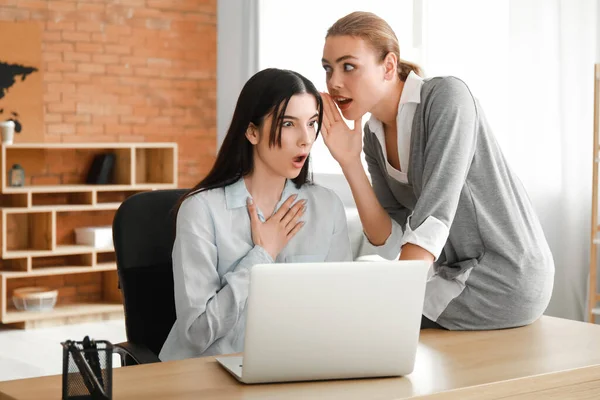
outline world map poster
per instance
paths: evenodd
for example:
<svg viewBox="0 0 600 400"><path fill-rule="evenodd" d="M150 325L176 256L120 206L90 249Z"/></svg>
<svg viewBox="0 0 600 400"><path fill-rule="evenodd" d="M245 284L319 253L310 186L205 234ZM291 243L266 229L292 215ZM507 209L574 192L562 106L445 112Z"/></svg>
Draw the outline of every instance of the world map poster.
<svg viewBox="0 0 600 400"><path fill-rule="evenodd" d="M44 127L43 92L41 34L41 26L35 22L0 22L0 121L11 120L15 122L14 143L31 142L44 142Z"/></svg>

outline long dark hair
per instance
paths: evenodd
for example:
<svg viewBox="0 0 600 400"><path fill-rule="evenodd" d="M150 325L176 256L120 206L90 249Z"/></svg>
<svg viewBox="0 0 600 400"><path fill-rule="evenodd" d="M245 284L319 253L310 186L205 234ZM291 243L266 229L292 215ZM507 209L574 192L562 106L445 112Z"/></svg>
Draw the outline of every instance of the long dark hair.
<svg viewBox="0 0 600 400"><path fill-rule="evenodd" d="M242 89L236 105L230 126L218 153L214 164L208 175L182 197L179 204L189 197L197 193L208 190L227 186L252 172L254 166L253 151L253 146L246 137L246 132L251 123L258 127L264 122L265 117L272 113L272 120L269 139L269 146L281 146L281 140L282 120L291 97L297 94L308 93L314 96L317 102L318 112L318 135L322 124L323 110L322 98L312 82L297 72L273 68L269 68L258 72L248 80ZM299 174L293 181L298 188L309 181L309 155Z"/></svg>

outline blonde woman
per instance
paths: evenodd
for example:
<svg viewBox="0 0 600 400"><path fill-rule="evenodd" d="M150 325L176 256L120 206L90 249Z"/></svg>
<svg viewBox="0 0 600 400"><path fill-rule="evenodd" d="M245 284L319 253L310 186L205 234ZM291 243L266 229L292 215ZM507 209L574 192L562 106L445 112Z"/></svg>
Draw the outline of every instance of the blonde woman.
<svg viewBox="0 0 600 400"><path fill-rule="evenodd" d="M385 21L372 13L354 12L335 22L327 32L322 61L329 93L324 95L323 138L331 153L340 165L353 193L365 234L382 257L432 261L435 271L427 285L422 327L439 327L456 330L501 329L529 324L541 316L547 307L553 287L554 263L542 229L523 186L505 159L482 109L464 81L454 77L437 77L424 79L418 66L401 59L397 36ZM359 159L363 149L372 181L367 176ZM371 112L371 119L364 125L364 139L361 134L363 114ZM355 122L353 130L347 126L342 117Z"/></svg>

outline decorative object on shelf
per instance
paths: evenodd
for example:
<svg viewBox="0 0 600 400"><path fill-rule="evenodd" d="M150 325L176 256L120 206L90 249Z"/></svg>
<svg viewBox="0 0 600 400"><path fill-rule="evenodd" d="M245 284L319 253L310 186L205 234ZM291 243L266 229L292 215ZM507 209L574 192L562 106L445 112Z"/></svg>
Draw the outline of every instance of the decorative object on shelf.
<svg viewBox="0 0 600 400"><path fill-rule="evenodd" d="M11 144L13 143L16 124L13 120L8 120L0 122L0 126L1 138L3 144Z"/></svg>
<svg viewBox="0 0 600 400"><path fill-rule="evenodd" d="M113 246L112 233L112 226L99 226L97 227L83 227L75 229L75 243L79 245L85 245L90 246L101 249L106 248L110 248Z"/></svg>
<svg viewBox="0 0 600 400"><path fill-rule="evenodd" d="M24 169L19 165L21 164L14 164L11 168L9 172L8 180L9 186L14 187L20 187L24 186L25 180L25 174Z"/></svg>
<svg viewBox="0 0 600 400"><path fill-rule="evenodd" d="M112 183L113 179L113 171L116 157L114 153L104 153L95 155L87 175L86 184L108 184Z"/></svg>
<svg viewBox="0 0 600 400"><path fill-rule="evenodd" d="M58 290L52 290L46 287L24 287L13 290L13 303L18 311L45 311L52 310L57 302Z"/></svg>
<svg viewBox="0 0 600 400"><path fill-rule="evenodd" d="M62 399L96 399L107 400L112 399L112 362L113 346L110 342L103 340L94 340L89 338L89 336L85 336L83 341L76 341L68 340L61 343L63 350L63 362Z"/></svg>

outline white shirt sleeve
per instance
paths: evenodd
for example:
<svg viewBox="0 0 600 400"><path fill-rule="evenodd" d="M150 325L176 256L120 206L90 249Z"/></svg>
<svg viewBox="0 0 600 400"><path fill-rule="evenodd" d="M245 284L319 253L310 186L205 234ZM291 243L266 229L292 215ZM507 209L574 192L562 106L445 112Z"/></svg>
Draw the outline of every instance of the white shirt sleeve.
<svg viewBox="0 0 600 400"><path fill-rule="evenodd" d="M408 243L416 245L426 250L432 254L437 262L449 235L449 229L445 224L433 216L429 216L421 225L414 230L411 230L410 223L411 216L409 216L407 221L405 230L400 243L400 247L401 247Z"/></svg>
<svg viewBox="0 0 600 400"><path fill-rule="evenodd" d="M371 243L365 233L363 232L366 241L373 250L375 254L385 259L390 260L398 260L400 253L401 246L401 242L403 235L403 231L401 226L391 217L392 228L390 234L384 243L378 246Z"/></svg>

